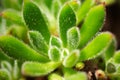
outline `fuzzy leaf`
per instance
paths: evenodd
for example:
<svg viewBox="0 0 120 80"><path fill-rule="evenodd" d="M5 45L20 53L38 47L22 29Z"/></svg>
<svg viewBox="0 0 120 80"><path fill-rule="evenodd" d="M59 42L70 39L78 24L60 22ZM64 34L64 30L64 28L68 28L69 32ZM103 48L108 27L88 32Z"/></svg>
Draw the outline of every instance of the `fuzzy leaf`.
<svg viewBox="0 0 120 80"><path fill-rule="evenodd" d="M55 79L60 80L64 80L61 76L55 73L51 74L50 74L48 78L48 80L57 80Z"/></svg>
<svg viewBox="0 0 120 80"><path fill-rule="evenodd" d="M58 37L52 36L51 36L49 44L49 46L55 46L59 48L63 47L62 46L62 42Z"/></svg>
<svg viewBox="0 0 120 80"><path fill-rule="evenodd" d="M82 72L79 72L75 74L70 76L71 77L68 77L64 80L80 80L80 79L84 80L88 80L87 77L87 75L86 74Z"/></svg>
<svg viewBox="0 0 120 80"><path fill-rule="evenodd" d="M8 10L3 11L1 14L2 17L8 20L10 20L10 21L20 25L24 26L24 23L22 18L19 12L15 10L11 9L6 9Z"/></svg>
<svg viewBox="0 0 120 80"><path fill-rule="evenodd" d="M50 48L48 53L49 57L52 61L61 61L62 57L62 54L60 52L59 48L58 48L54 46Z"/></svg>
<svg viewBox="0 0 120 80"><path fill-rule="evenodd" d="M47 58L42 55L41 55L35 51L25 44L17 39L11 36L1 36L0 39L0 47L4 53L11 57L15 59L22 60L33 61L46 62L49 60Z"/></svg>
<svg viewBox="0 0 120 80"><path fill-rule="evenodd" d="M6 55L5 54L1 49L0 51L0 61L12 61L12 59L11 59Z"/></svg>
<svg viewBox="0 0 120 80"><path fill-rule="evenodd" d="M113 58L116 63L120 63L120 51L116 51Z"/></svg>
<svg viewBox="0 0 120 80"><path fill-rule="evenodd" d="M107 61L112 57L113 57L114 54L116 49L116 40L117 39L113 38L112 42L108 48L105 53L105 60Z"/></svg>
<svg viewBox="0 0 120 80"><path fill-rule="evenodd" d="M63 69L65 80L82 80L80 79L84 80L87 80L87 75L86 74L82 72L78 72L70 68L65 68Z"/></svg>
<svg viewBox="0 0 120 80"><path fill-rule="evenodd" d="M60 29L59 33L60 31L60 36L63 43L63 46L66 47L67 45L67 30L72 27L76 25L76 17L74 12L70 6L69 4L65 4L62 8L60 12L59 16L58 20L59 18L59 31Z"/></svg>
<svg viewBox="0 0 120 80"><path fill-rule="evenodd" d="M9 78L8 73L4 70L0 69L0 80L9 80Z"/></svg>
<svg viewBox="0 0 120 80"><path fill-rule="evenodd" d="M31 76L44 76L55 70L60 64L60 63L51 62L45 63L29 62L25 62L22 66L22 72L24 75ZM34 67L33 68L33 66L34 66Z"/></svg>
<svg viewBox="0 0 120 80"><path fill-rule="evenodd" d="M81 22L84 18L84 16L85 18L90 9L95 3L95 0L84 0L84 4L83 2L81 6L78 10L77 13L77 21L78 19L77 24L81 23Z"/></svg>
<svg viewBox="0 0 120 80"><path fill-rule="evenodd" d="M80 30L81 39L80 42L80 46L79 47L81 48L87 44L89 40L91 40L94 35L95 37L95 35L101 28L103 24L105 16L105 12L104 7L103 5L99 5L94 7L88 12L86 19L85 17L85 21L82 26Z"/></svg>
<svg viewBox="0 0 120 80"><path fill-rule="evenodd" d="M74 27L70 28L67 32L67 46L70 51L74 50L75 49L79 46L80 38L80 32L78 28L77 27Z"/></svg>
<svg viewBox="0 0 120 80"><path fill-rule="evenodd" d="M26 0L24 1L23 14L26 25L30 28L28 29L33 30L39 31L42 35L42 37L43 35L45 39L48 44L50 37L50 33L48 29L48 27L42 14L39 8L39 7L29 0Z"/></svg>
<svg viewBox="0 0 120 80"><path fill-rule="evenodd" d="M104 32L100 34L93 39L86 47L81 50L81 54L80 55L79 60L83 60L81 61L85 60L92 59L90 58L97 57L99 55L101 55L99 54L106 50L111 43L113 38L113 35L111 33L107 32Z"/></svg>
<svg viewBox="0 0 120 80"><path fill-rule="evenodd" d="M41 35L42 34L36 31L30 31L28 35L28 36L30 43L30 44L32 47L34 49L40 53L44 55L48 55L48 46L44 39L45 38Z"/></svg>
<svg viewBox="0 0 120 80"><path fill-rule="evenodd" d="M53 0L52 5L52 11L56 18L57 18L58 14L59 11L61 7L61 3L60 0Z"/></svg>
<svg viewBox="0 0 120 80"><path fill-rule="evenodd" d="M63 65L66 67L73 67L76 63L77 62L79 57L79 52L80 54L79 50L75 50L71 52L72 53L67 56L66 57L63 62Z"/></svg>

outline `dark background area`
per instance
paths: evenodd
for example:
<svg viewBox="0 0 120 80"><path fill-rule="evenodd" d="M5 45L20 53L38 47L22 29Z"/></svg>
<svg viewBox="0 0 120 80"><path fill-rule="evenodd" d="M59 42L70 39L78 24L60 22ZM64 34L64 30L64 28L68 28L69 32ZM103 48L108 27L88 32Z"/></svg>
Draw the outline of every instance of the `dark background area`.
<svg viewBox="0 0 120 80"><path fill-rule="evenodd" d="M118 0L113 4L108 6L106 6L106 20L104 26L103 31L110 31L111 32L116 36L118 45L116 46L118 46L117 49L120 49L120 2L119 4L120 1Z"/></svg>

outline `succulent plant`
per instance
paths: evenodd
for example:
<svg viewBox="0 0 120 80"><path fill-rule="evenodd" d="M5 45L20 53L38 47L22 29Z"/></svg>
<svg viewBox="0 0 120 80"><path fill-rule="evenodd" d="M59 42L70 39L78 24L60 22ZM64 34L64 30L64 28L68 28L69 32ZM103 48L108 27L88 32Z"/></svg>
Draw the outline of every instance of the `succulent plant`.
<svg viewBox="0 0 120 80"><path fill-rule="evenodd" d="M105 79L109 78L114 80L119 78L119 67L120 59L119 61L120 51L115 52L116 48L116 41L115 37L112 33L108 32L101 32L101 30L105 20L105 4L98 2L94 0L66 0L23 0L23 6L21 9L22 0L7 0L10 1L15 1L17 2L12 6L8 6L9 9L5 8L5 10L0 13L2 17L0 25L2 29L0 39L0 50L1 54L0 55L1 61L5 60L10 62L14 62L14 60L18 60L22 65L20 65L21 69L21 74L25 76L38 77L46 76L48 80L80 80L80 79L84 80L91 79L93 75L97 79ZM3 77L8 75L5 72L1 70L1 76L6 80L12 80L7 77ZM105 64L105 66L98 62L101 58ZM20 6L14 7L17 3ZM93 61L92 66L89 61ZM94 69L93 64L97 67ZM6 0L2 0L4 4ZM89 67L93 67L91 70ZM14 80L19 80L17 79L11 79ZM84 68L88 68L87 70Z"/></svg>

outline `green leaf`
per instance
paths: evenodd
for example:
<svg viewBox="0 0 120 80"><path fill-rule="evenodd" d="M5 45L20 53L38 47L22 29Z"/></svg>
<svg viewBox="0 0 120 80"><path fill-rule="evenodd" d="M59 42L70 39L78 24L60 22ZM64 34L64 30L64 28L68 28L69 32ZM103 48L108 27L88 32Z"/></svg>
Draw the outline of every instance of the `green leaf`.
<svg viewBox="0 0 120 80"><path fill-rule="evenodd" d="M116 63L120 63L120 51L118 51L120 50L116 51L113 58Z"/></svg>
<svg viewBox="0 0 120 80"><path fill-rule="evenodd" d="M80 79L84 80L87 80L87 75L83 72L78 72L70 68L65 68L63 69L65 80L82 80Z"/></svg>
<svg viewBox="0 0 120 80"><path fill-rule="evenodd" d="M50 74L48 78L48 80L57 80L55 79L60 80L64 80L63 77L62 77L59 75L55 73L51 74Z"/></svg>
<svg viewBox="0 0 120 80"><path fill-rule="evenodd" d="M36 31L29 31L28 36L30 43L30 44L32 47L34 49L38 52L42 54L47 56L48 54L48 46L44 39L45 38L41 35L42 34Z"/></svg>
<svg viewBox="0 0 120 80"><path fill-rule="evenodd" d="M86 47L81 50L81 54L80 55L79 60L84 61L82 60L87 60L98 56L99 55L107 49L111 43L113 39L113 35L111 33L107 32L102 32L104 33L101 33L92 40Z"/></svg>
<svg viewBox="0 0 120 80"><path fill-rule="evenodd" d="M9 80L9 76L7 72L4 70L0 69L0 80Z"/></svg>
<svg viewBox="0 0 120 80"><path fill-rule="evenodd" d="M7 34L9 34L19 39L25 41L23 42L27 42L27 33L28 29L26 27L17 25L14 25L10 26L10 28L8 30Z"/></svg>
<svg viewBox="0 0 120 80"><path fill-rule="evenodd" d="M62 46L62 42L59 38L55 36L51 36L49 44L49 46L55 46L59 48L63 47Z"/></svg>
<svg viewBox="0 0 120 80"><path fill-rule="evenodd" d="M15 59L22 60L33 61L46 62L49 60L47 58L42 55L41 55L35 51L25 44L17 39L11 36L1 36L0 39L0 47L4 53L11 57Z"/></svg>
<svg viewBox="0 0 120 80"><path fill-rule="evenodd" d="M9 71L10 72L12 72L12 66L9 62L5 61L2 61L1 64L1 69L5 69Z"/></svg>
<svg viewBox="0 0 120 80"><path fill-rule="evenodd" d="M114 54L117 46L116 45L116 41L115 36L112 41L112 42L108 48L105 53L105 60L107 61L112 57L113 57Z"/></svg>
<svg viewBox="0 0 120 80"><path fill-rule="evenodd" d="M59 30L61 39L63 43L63 46L66 47L67 45L67 30L72 27L76 25L76 17L74 12L70 6L69 4L65 4L62 8L60 12L59 16L58 20L59 18Z"/></svg>
<svg viewBox="0 0 120 80"><path fill-rule="evenodd" d="M60 0L53 0L52 5L52 11L55 17L57 18L58 14L59 11L61 7L61 3Z"/></svg>
<svg viewBox="0 0 120 80"><path fill-rule="evenodd" d="M67 46L70 51L74 50L75 49L79 46L80 38L80 32L78 28L77 27L74 27L70 28L67 32Z"/></svg>
<svg viewBox="0 0 120 80"><path fill-rule="evenodd" d="M109 62L109 64L108 62L106 67L107 73L112 73L116 72L116 66L113 64Z"/></svg>
<svg viewBox="0 0 120 80"><path fill-rule="evenodd" d="M64 80L80 80L80 79L84 80L88 80L87 77L86 73L82 72L77 72L79 73L74 74L69 77L68 77Z"/></svg>
<svg viewBox="0 0 120 80"><path fill-rule="evenodd" d="M54 46L53 47L51 46L48 53L50 60L55 61L61 61L62 59L62 54L60 52L59 48L58 48Z"/></svg>
<svg viewBox="0 0 120 80"><path fill-rule="evenodd" d="M33 77L38 76L44 76L55 70L60 64L60 63L51 62L45 63L29 62L25 62L22 66L22 72L24 75L31 76L35 76Z"/></svg>
<svg viewBox="0 0 120 80"><path fill-rule="evenodd" d="M15 10L11 9L7 9L5 10L1 13L1 15L2 17L8 20L10 20L10 21L20 25L24 26L24 22L19 12Z"/></svg>
<svg viewBox="0 0 120 80"><path fill-rule="evenodd" d="M95 0L84 0L84 4L83 2L80 8L79 8L76 15L77 15L77 21L78 19L77 24L81 23L82 20L83 22L84 16L85 18L90 9L95 3Z"/></svg>
<svg viewBox="0 0 120 80"><path fill-rule="evenodd" d="M50 35L50 31L49 33L48 27L42 14L42 13L37 5L32 2L28 0L25 0L24 3L23 11L23 15L26 25L28 26L30 30L34 30L39 31L42 35L42 37L43 35L47 43L49 43Z"/></svg>
<svg viewBox="0 0 120 80"><path fill-rule="evenodd" d="M66 67L72 67L77 63L79 56L80 53L79 50L75 50L73 51L67 56L66 57L63 62L63 65Z"/></svg>
<svg viewBox="0 0 120 80"><path fill-rule="evenodd" d="M80 32L81 38L79 47L81 48L85 46L88 42L90 40L94 37L92 36L96 36L95 35L101 28L103 24L105 17L105 13L104 6L103 5L99 5L97 6L96 6L91 9L90 10L88 13L86 19L85 17L85 21L82 26L80 30Z"/></svg>
<svg viewBox="0 0 120 80"><path fill-rule="evenodd" d="M0 61L12 61L12 59L11 59L6 55L5 54L1 49L0 51Z"/></svg>

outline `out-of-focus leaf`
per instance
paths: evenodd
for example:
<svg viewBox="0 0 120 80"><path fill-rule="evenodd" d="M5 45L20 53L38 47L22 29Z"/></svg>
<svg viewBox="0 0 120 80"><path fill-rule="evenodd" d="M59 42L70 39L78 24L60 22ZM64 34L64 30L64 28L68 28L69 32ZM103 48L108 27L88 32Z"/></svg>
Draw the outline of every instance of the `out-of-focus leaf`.
<svg viewBox="0 0 120 80"><path fill-rule="evenodd" d="M13 76L15 80L18 80L20 77L20 69L19 69L17 60L15 60L14 63L13 72Z"/></svg>
<svg viewBox="0 0 120 80"><path fill-rule="evenodd" d="M80 79L84 80L87 80L87 75L83 72L78 72L70 68L65 68L63 69L65 80L82 80Z"/></svg>
<svg viewBox="0 0 120 80"><path fill-rule="evenodd" d="M93 38L93 37L101 28L103 24L105 18L105 14L104 5L100 5L93 7L88 13L87 18L86 16L85 21L82 26L80 30L81 39L80 42L80 46L79 47L81 48L87 44L89 40Z"/></svg>
<svg viewBox="0 0 120 80"><path fill-rule="evenodd" d="M110 5L116 2L116 0L100 0L100 2L102 2L106 4L106 5Z"/></svg>
<svg viewBox="0 0 120 80"><path fill-rule="evenodd" d="M77 12L81 5L81 1L79 0L72 0L70 1L69 2L69 3L72 8L75 12Z"/></svg>
<svg viewBox="0 0 120 80"><path fill-rule="evenodd" d="M112 42L108 48L105 53L105 60L107 61L112 57L113 57L114 54L116 49L116 40L117 39L113 38Z"/></svg>
<svg viewBox="0 0 120 80"><path fill-rule="evenodd" d="M32 47L34 49L40 53L44 55L48 55L48 46L44 39L45 38L41 35L42 34L36 31L30 31L28 35L30 43L30 44Z"/></svg>
<svg viewBox="0 0 120 80"><path fill-rule="evenodd" d="M70 51L74 50L75 49L79 46L80 38L80 32L78 28L77 27L74 27L70 28L67 32L67 46Z"/></svg>
<svg viewBox="0 0 120 80"><path fill-rule="evenodd" d="M62 59L62 54L60 52L59 48L58 48L54 46L50 48L48 53L49 57L52 61L61 61Z"/></svg>
<svg viewBox="0 0 120 80"><path fill-rule="evenodd" d="M20 25L24 26L24 22L19 12L15 10L11 9L7 9L5 10L1 13L1 15L2 17L8 20L10 20L10 21Z"/></svg>
<svg viewBox="0 0 120 80"><path fill-rule="evenodd" d="M51 62L45 63L29 62L25 62L22 67L22 72L24 75L31 76L43 76L48 74L56 69L60 64L60 63Z"/></svg>
<svg viewBox="0 0 120 80"><path fill-rule="evenodd" d="M2 61L1 64L1 68L4 69L9 70L7 71L12 72L12 66L9 62L5 61Z"/></svg>
<svg viewBox="0 0 120 80"><path fill-rule="evenodd" d="M19 39L25 41L23 42L27 42L27 33L28 29L26 27L17 25L14 25L10 26L10 27L7 33L8 34L9 34Z"/></svg>
<svg viewBox="0 0 120 80"><path fill-rule="evenodd" d="M11 59L6 55L5 54L1 49L0 51L0 61L12 61L12 59Z"/></svg>
<svg viewBox="0 0 120 80"><path fill-rule="evenodd" d="M80 80L80 79L84 80L88 80L87 77L87 75L86 74L82 72L77 72L79 73L74 74L69 77L68 77L64 80Z"/></svg>
<svg viewBox="0 0 120 80"><path fill-rule="evenodd" d="M63 62L63 65L66 67L73 67L77 62L79 57L80 51L79 50L75 50L73 51L67 56L66 57Z"/></svg>
<svg viewBox="0 0 120 80"><path fill-rule="evenodd" d="M76 25L76 18L75 14L73 10L70 6L69 4L65 4L62 8L60 12L59 16L58 20L59 18L59 30L61 39L63 43L63 46L66 47L67 45L67 30L72 27Z"/></svg>
<svg viewBox="0 0 120 80"><path fill-rule="evenodd" d="M61 3L60 0L53 0L52 5L52 11L56 18L57 18L58 14L59 11L61 7Z"/></svg>
<svg viewBox="0 0 120 80"><path fill-rule="evenodd" d="M1 0L2 4L4 7L5 8L12 8L17 10L21 10L21 4L18 2L21 0Z"/></svg>
<svg viewBox="0 0 120 80"><path fill-rule="evenodd" d="M9 80L10 79L6 71L1 69L0 70L0 80Z"/></svg>
<svg viewBox="0 0 120 80"><path fill-rule="evenodd" d="M120 50L118 51L116 51L113 58L116 63L120 63Z"/></svg>
<svg viewBox="0 0 120 80"><path fill-rule="evenodd" d="M59 48L63 47L62 46L62 42L58 37L52 36L51 36L49 44L49 46L55 46Z"/></svg>
<svg viewBox="0 0 120 80"><path fill-rule="evenodd" d="M111 43L113 39L113 34L112 34L108 32L104 32L100 34L93 39L86 47L81 50L81 54L80 55L79 60L84 61L82 60L87 60L98 56L99 55L107 49Z"/></svg>
<svg viewBox="0 0 120 80"><path fill-rule="evenodd" d="M17 39L11 36L1 36L0 39L0 47L4 53L11 57L15 59L21 60L34 61L45 62L49 61L47 58L40 54L35 51L25 44Z"/></svg>
<svg viewBox="0 0 120 80"><path fill-rule="evenodd" d="M56 0L43 0L46 5L49 9L51 9L52 3L52 2Z"/></svg>
<svg viewBox="0 0 120 80"><path fill-rule="evenodd" d="M45 39L47 43L49 43L50 35L50 31L49 33L48 27L42 14L39 8L39 7L29 0L25 0L24 2L23 11L23 15L26 25L28 26L30 30L34 30L39 31L42 35L43 37L44 35L44 39Z"/></svg>
<svg viewBox="0 0 120 80"><path fill-rule="evenodd" d="M107 73L112 73L116 72L116 66L114 64L110 63L108 63L106 67Z"/></svg>
<svg viewBox="0 0 120 80"><path fill-rule="evenodd" d="M90 9L95 3L95 0L84 0L84 4L83 2L81 6L78 10L77 13L77 21L78 19L77 24L81 23L81 22L84 18L84 16L85 18Z"/></svg>
<svg viewBox="0 0 120 80"><path fill-rule="evenodd" d="M51 74L50 74L48 78L48 80L57 80L55 79L60 80L64 80L63 77L62 77L59 75L55 73Z"/></svg>
<svg viewBox="0 0 120 80"><path fill-rule="evenodd" d="M68 49L64 48L63 48L62 52L63 58L64 58L70 54Z"/></svg>

